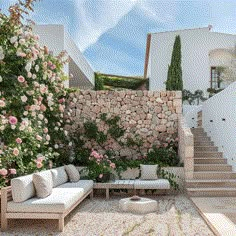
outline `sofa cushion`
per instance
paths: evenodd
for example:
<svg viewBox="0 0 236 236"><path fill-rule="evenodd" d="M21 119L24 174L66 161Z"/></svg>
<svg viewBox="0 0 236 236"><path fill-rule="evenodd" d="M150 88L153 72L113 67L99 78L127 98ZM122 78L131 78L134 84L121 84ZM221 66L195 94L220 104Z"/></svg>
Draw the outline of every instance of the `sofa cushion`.
<svg viewBox="0 0 236 236"><path fill-rule="evenodd" d="M33 174L33 181L36 191L36 193L37 197L42 198L44 198L48 196L52 193L53 183L52 178L52 174L50 170L46 170L48 171L44 171L36 173Z"/></svg>
<svg viewBox="0 0 236 236"><path fill-rule="evenodd" d="M26 201L26 200L35 196L35 190L32 178L33 175L31 174L32 175L28 175L15 178L11 180L12 192L12 197L14 202L21 202Z"/></svg>
<svg viewBox="0 0 236 236"><path fill-rule="evenodd" d="M170 184L168 180L166 179L161 179L153 180L149 181L151 180L146 180L136 179L134 183L134 188L137 189L170 189Z"/></svg>
<svg viewBox="0 0 236 236"><path fill-rule="evenodd" d="M66 211L68 209L77 201L83 196L83 192L82 189L72 188L53 188L52 193L52 194L45 198L32 198L24 202L18 203L17 203L13 201L8 202L7 209L8 212L29 212L56 213L62 213Z"/></svg>
<svg viewBox="0 0 236 236"><path fill-rule="evenodd" d="M77 182L69 182L61 185L56 188L73 188L80 189L84 194L91 190L92 188L93 190L93 181L91 180L81 180Z"/></svg>
<svg viewBox="0 0 236 236"><path fill-rule="evenodd" d="M70 164L71 165L67 165L66 164L65 169L69 177L70 182L76 182L80 180L80 176L79 172L74 165Z"/></svg>
<svg viewBox="0 0 236 236"><path fill-rule="evenodd" d="M146 180L154 180L158 179L157 172L158 165L145 165L141 164L140 166L141 170L141 179Z"/></svg>
<svg viewBox="0 0 236 236"><path fill-rule="evenodd" d="M62 167L54 168L56 169L51 169L53 183L53 187L56 187L64 183L68 182L68 176L65 170L65 168L63 165Z"/></svg>

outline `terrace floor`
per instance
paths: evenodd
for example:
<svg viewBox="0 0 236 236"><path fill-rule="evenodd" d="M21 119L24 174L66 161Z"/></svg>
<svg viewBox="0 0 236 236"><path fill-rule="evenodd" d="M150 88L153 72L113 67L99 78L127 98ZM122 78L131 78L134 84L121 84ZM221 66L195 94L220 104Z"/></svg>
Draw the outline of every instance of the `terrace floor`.
<svg viewBox="0 0 236 236"><path fill-rule="evenodd" d="M114 195L107 202L104 197L95 197L93 200L87 199L82 202L65 220L65 231L62 233L55 232L57 228L57 221L51 220L11 220L9 226L11 227L7 233L1 233L2 236L10 235L25 236L35 235L40 236L40 235L93 236L114 236L141 236L145 235L162 236L177 236L181 235L196 236L214 235L200 215L192 202L184 195L157 196L153 195L144 197L149 197L158 201L159 209L157 212L144 215L140 215L129 213L124 213L119 210L119 200L123 197Z"/></svg>
<svg viewBox="0 0 236 236"><path fill-rule="evenodd" d="M195 198L192 198L192 200L197 207L200 211L202 216L206 220L217 235L221 235L234 236L236 235L236 197L199 197Z"/></svg>

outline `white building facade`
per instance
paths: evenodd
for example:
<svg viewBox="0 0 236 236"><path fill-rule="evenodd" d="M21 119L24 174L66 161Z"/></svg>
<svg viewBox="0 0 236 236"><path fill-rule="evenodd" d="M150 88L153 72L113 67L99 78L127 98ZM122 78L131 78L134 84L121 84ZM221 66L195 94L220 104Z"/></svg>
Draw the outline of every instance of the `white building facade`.
<svg viewBox="0 0 236 236"><path fill-rule="evenodd" d="M182 65L182 76L184 88L193 92L199 89L204 91L205 94L208 88L218 89L226 87L228 84L219 83L220 79L218 75L217 68L222 67L228 67L234 63L235 63L235 55L236 35L213 32L211 30L211 26L202 28L165 32L148 34L147 41L146 57L145 62L144 77L149 79L150 90L161 90L165 89L165 84L167 77L168 65L170 64L175 38L179 34L181 41Z"/></svg>
<svg viewBox="0 0 236 236"><path fill-rule="evenodd" d="M65 82L67 87L78 87L82 89L89 89L94 87L94 71L76 45L65 30L63 25L35 25L33 29L36 34L41 38L39 40L40 46L47 46L50 52L51 53L56 56L63 50L67 51L70 60L68 64L64 69L65 74L70 75L72 74L74 76L70 80Z"/></svg>

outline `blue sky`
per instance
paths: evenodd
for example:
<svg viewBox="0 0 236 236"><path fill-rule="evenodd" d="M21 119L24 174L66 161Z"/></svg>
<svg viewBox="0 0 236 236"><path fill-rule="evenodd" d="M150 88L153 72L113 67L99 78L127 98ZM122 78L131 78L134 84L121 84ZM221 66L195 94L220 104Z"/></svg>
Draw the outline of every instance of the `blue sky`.
<svg viewBox="0 0 236 236"><path fill-rule="evenodd" d="M42 0L35 4L35 10L31 15L32 19L38 24L63 24L88 61L94 70L106 73L125 75L143 75L146 40L147 33L152 32L157 32L189 28L207 27L209 24L213 25L213 31L236 34L236 0L218 1L175 1L143 0ZM0 8L4 9L15 0L0 0Z"/></svg>

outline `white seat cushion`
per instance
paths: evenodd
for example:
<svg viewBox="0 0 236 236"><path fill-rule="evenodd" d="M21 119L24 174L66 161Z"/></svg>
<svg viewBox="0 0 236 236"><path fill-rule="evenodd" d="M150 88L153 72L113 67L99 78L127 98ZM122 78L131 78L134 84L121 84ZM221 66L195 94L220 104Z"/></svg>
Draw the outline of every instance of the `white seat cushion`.
<svg viewBox="0 0 236 236"><path fill-rule="evenodd" d="M64 183L68 182L68 176L67 174L64 166L60 167L54 169L51 169L52 176L53 182L53 187L56 187Z"/></svg>
<svg viewBox="0 0 236 236"><path fill-rule="evenodd" d="M136 180L135 180L134 184L134 188L137 189L170 189L170 184L168 180L166 179L149 180L144 180L138 179Z"/></svg>
<svg viewBox="0 0 236 236"><path fill-rule="evenodd" d="M35 196L35 190L33 182L33 175L31 174L32 175L28 175L15 178L11 180L12 192L13 201L16 202L23 202Z"/></svg>
<svg viewBox="0 0 236 236"><path fill-rule="evenodd" d="M77 182L70 182L63 184L57 187L60 188L74 188L79 189L84 192L82 193L87 193L89 191L93 188L93 181L91 180L80 180Z"/></svg>
<svg viewBox="0 0 236 236"><path fill-rule="evenodd" d="M19 203L17 203L13 201L8 202L7 209L8 212L33 212L62 213L66 211L68 209L77 201L84 195L83 189L81 188L53 188L52 193L52 194L45 198L40 199L38 198L32 198L26 201Z"/></svg>

